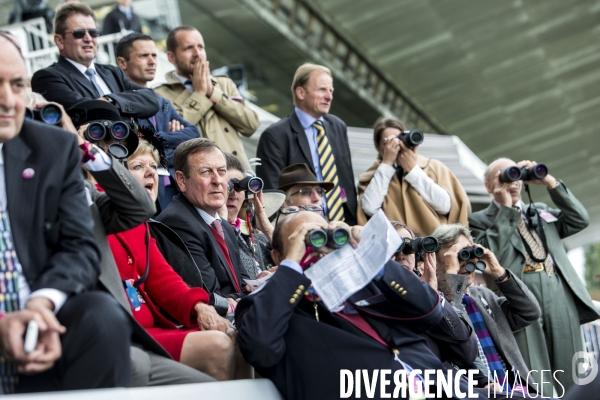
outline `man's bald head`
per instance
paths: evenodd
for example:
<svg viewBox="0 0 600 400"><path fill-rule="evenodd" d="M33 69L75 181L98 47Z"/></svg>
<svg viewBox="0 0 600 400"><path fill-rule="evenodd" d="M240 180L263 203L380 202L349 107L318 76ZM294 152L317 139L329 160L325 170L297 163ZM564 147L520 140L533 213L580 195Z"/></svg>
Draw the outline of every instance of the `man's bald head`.
<svg viewBox="0 0 600 400"><path fill-rule="evenodd" d="M507 158L499 158L491 163L486 169L484 175L485 182L493 182L494 179L497 172L511 166L515 166L518 165L512 160Z"/></svg>
<svg viewBox="0 0 600 400"><path fill-rule="evenodd" d="M14 42L3 35L0 35L0 52L3 56L3 61L0 65L0 143L4 143L14 138L20 132L24 118L26 99L26 88L28 84L27 70L21 54Z"/></svg>
<svg viewBox="0 0 600 400"><path fill-rule="evenodd" d="M287 215L286 217L275 229L272 242L273 256L274 261L278 264L283 260L286 253L286 248L289 236L296 230L299 225L311 222L319 225L324 228L327 228L328 224L324 217L316 212L303 210L297 213Z"/></svg>

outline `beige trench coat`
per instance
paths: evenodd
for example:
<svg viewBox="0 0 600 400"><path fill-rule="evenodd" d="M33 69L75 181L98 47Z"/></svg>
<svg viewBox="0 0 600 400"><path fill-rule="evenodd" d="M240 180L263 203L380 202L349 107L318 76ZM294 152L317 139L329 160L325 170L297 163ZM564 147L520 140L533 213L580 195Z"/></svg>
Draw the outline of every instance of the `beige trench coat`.
<svg viewBox="0 0 600 400"><path fill-rule="evenodd" d="M258 114L245 106L245 102L231 99L241 97L233 81L226 76L211 77L213 84L213 92L210 98L195 92L190 92L175 75L175 70L166 74L167 82L155 88L157 94L170 100L178 113L187 121L197 126L201 133L201 137L207 138L216 143L222 151L231 153L237 156L245 167L250 169L248 159L239 136L237 132L249 138L259 126Z"/></svg>

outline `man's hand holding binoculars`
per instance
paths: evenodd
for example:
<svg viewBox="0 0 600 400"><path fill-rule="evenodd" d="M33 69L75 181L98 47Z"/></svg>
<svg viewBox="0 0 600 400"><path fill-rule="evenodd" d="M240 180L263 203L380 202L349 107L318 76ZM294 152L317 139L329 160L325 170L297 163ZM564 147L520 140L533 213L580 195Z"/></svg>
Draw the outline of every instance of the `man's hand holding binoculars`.
<svg viewBox="0 0 600 400"><path fill-rule="evenodd" d="M351 228L343 222L339 221L330 222L328 225L325 221L321 222L306 222L298 225L289 237L284 258L299 263L305 259L307 247L307 236L314 231L324 230L330 232L340 228L345 230L349 233L347 242L354 248L356 248L360 239L360 234L361 226L355 226ZM317 256L322 256L336 250L326 245L314 249L308 257Z"/></svg>
<svg viewBox="0 0 600 400"><path fill-rule="evenodd" d="M536 180L524 180L523 183L526 184L531 184L544 185L549 188L553 188L557 186L557 181L552 175L548 174L542 179ZM516 164L519 169L524 167L528 170L539 164L534 161L524 160Z"/></svg>

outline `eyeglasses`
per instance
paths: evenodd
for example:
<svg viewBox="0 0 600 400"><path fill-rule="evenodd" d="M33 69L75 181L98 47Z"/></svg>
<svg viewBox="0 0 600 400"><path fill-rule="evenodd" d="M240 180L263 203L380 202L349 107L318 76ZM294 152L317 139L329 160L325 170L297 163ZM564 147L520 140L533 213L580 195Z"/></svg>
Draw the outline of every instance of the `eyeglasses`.
<svg viewBox="0 0 600 400"><path fill-rule="evenodd" d="M308 197L312 195L313 191L317 193L321 198L325 195L326 191L324 188L320 187L316 187L314 188L303 188L298 191L291 194L290 196L292 196L298 194Z"/></svg>
<svg viewBox="0 0 600 400"><path fill-rule="evenodd" d="M309 204L311 205L293 206L285 206L281 207L278 213L277 218L275 224L277 225L280 215L282 214L286 215L300 212L302 210L310 211L315 212L323 212L323 207L319 205L313 204Z"/></svg>
<svg viewBox="0 0 600 400"><path fill-rule="evenodd" d="M98 38L96 37L100 36L101 30L97 29L75 29L77 30L70 31L66 31L65 34L67 34L71 33L75 39L81 39L85 37L86 31L93 38Z"/></svg>

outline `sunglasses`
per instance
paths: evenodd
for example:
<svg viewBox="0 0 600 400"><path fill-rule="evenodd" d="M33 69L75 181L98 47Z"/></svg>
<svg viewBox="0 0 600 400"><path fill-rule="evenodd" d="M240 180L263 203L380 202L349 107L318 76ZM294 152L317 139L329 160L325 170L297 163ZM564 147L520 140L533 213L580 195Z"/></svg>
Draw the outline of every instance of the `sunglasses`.
<svg viewBox="0 0 600 400"><path fill-rule="evenodd" d="M321 198L325 195L326 191L324 188L320 187L315 187L317 188L305 188L298 190L300 191L295 192L290 195L291 196L298 194L302 195L303 196L308 197L312 195L313 191L317 193Z"/></svg>
<svg viewBox="0 0 600 400"><path fill-rule="evenodd" d="M287 206L281 207L279 211L278 210L277 218L275 224L277 225L280 215L282 214L286 215L300 212L302 210L310 211L315 212L323 212L323 207L319 205L311 204L312 205L292 206Z"/></svg>
<svg viewBox="0 0 600 400"><path fill-rule="evenodd" d="M98 38L96 37L100 36L101 30L97 29L75 29L77 30L69 31L65 32L65 34L72 34L74 38L79 39L81 39L85 37L86 31L93 38Z"/></svg>

